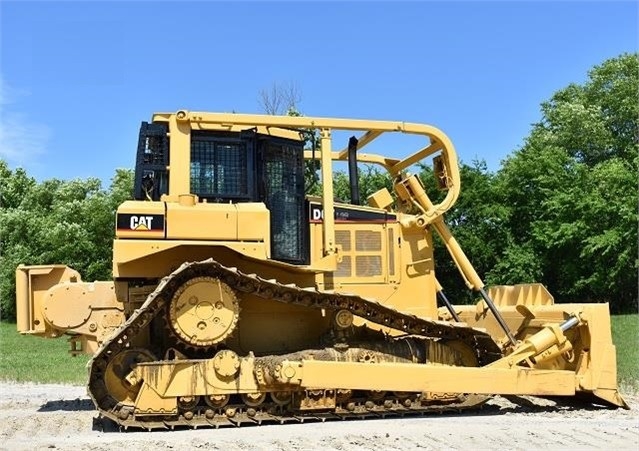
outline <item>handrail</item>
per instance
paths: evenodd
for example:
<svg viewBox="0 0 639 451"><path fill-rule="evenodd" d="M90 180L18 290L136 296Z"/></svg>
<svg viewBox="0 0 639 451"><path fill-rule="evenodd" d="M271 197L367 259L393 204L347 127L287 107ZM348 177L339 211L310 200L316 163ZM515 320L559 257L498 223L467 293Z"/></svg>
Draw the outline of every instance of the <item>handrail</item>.
<svg viewBox="0 0 639 451"><path fill-rule="evenodd" d="M441 216L453 206L459 196L461 184L457 155L452 143L445 133L437 128L429 125L397 121L381 121L303 116L287 116L194 112L180 110L175 113L158 113L153 116L153 121L169 121L173 118L179 123L208 124L230 129L237 127L263 127L329 130L343 130L364 131L362 138L363 144L368 144L384 133L392 133L396 132L426 136L430 141L427 146L401 160L390 158L375 154L358 154L358 161L381 165L388 171L392 178L396 178L412 165L440 151L446 172L448 192L442 201L428 209L424 214L432 221ZM345 161L347 157L345 151L330 152L332 161ZM312 152L307 151L304 158L312 158ZM321 149L315 156L321 158Z"/></svg>

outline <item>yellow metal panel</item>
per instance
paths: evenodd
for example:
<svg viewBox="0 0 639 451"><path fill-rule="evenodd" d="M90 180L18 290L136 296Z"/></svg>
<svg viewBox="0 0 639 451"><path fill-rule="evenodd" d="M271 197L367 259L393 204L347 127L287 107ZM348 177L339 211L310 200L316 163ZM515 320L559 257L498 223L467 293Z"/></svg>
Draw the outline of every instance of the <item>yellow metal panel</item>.
<svg viewBox="0 0 639 451"><path fill-rule="evenodd" d="M355 293L366 298L374 299L393 308L424 317L436 318L434 264L432 258L432 243L429 235L418 229L404 230L398 222L390 222L383 224L374 224L362 222L341 222L336 224L336 232L337 244L341 246L342 261L334 273L317 274L316 283L319 288ZM355 234L359 231L382 231L382 251L356 251ZM381 256L384 268L381 276L356 277L356 258L360 256L360 266L363 262L361 257ZM320 256L321 242L321 224L311 223L311 251L312 261ZM392 265L388 259L392 259L393 276L387 274L386 268ZM359 326L365 322L356 318L356 322ZM371 328L380 329L378 325L368 324ZM393 232L387 236L384 230ZM369 245L375 240L369 240Z"/></svg>
<svg viewBox="0 0 639 451"><path fill-rule="evenodd" d="M216 393L227 393L258 392L259 388L253 376L253 360L245 358L240 361L240 367L237 378L228 378L224 380L218 376L215 370L213 359L193 361L167 361L159 363L144 363L138 364L134 371L138 380L142 380L162 397L175 399L180 396L193 395L202 395Z"/></svg>
<svg viewBox="0 0 639 451"><path fill-rule="evenodd" d="M154 240L115 240L113 251L113 277L148 277L153 278L165 276L187 261L198 261L213 257L229 265L233 265L233 259L237 259L238 254L247 256L262 260L266 258L268 250L262 242L218 241ZM237 252L229 257L229 251Z"/></svg>
<svg viewBox="0 0 639 451"><path fill-rule="evenodd" d="M46 265L24 266L20 265L16 270L17 289L16 294L17 328L21 333L42 334L52 331L47 325L43 313L43 306L48 290L58 284L69 281L80 282L81 278L78 272L64 265Z"/></svg>
<svg viewBox="0 0 639 451"><path fill-rule="evenodd" d="M263 203L238 203L234 205L236 206L238 218L237 227L237 240L263 241L268 243L270 240L270 213ZM267 249L270 249L270 245L266 245Z"/></svg>
<svg viewBox="0 0 639 451"><path fill-rule="evenodd" d="M527 306L546 305L550 305L554 304L554 298L541 283L532 283L530 284L521 284L509 286L503 285L489 287L487 291L489 296L497 306L515 305L519 304Z"/></svg>
<svg viewBox="0 0 639 451"><path fill-rule="evenodd" d="M398 255L395 256L397 267L397 277L401 278L398 291L392 299L396 308L421 316L433 318L437 318L436 303L436 291L435 270L431 232L413 228L398 227L399 237L400 242ZM405 215L400 218L401 223L409 215ZM422 301L416 302L415 295Z"/></svg>
<svg viewBox="0 0 639 451"><path fill-rule="evenodd" d="M302 360L300 382L303 387L340 387L345 389L378 390L382 386L384 390L401 391L412 391L449 392L488 394L540 395L575 395L575 376L573 372L530 369L503 369L456 367L432 365L397 363L375 363L371 364Z"/></svg>
<svg viewBox="0 0 639 451"><path fill-rule="evenodd" d="M389 207L393 204L393 199L390 193L387 188L382 188L369 196L367 199L368 204L372 207L378 208L385 209Z"/></svg>
<svg viewBox="0 0 639 451"><path fill-rule="evenodd" d="M169 178L169 193L173 195L190 194L190 180L191 148L190 142L191 136L191 128L189 122L184 122L178 119L178 115L173 115L169 121L170 147Z"/></svg>
<svg viewBox="0 0 639 451"><path fill-rule="evenodd" d="M17 329L18 331L25 332L32 329L32 315L31 311L32 307L31 293L29 287L29 277L28 272L24 266L20 265L16 270L16 307Z"/></svg>
<svg viewBox="0 0 639 451"><path fill-rule="evenodd" d="M331 152L331 134L329 128L321 131L321 146L322 152L321 165L322 187L323 198L322 203L324 216L323 221L323 256L330 255L335 253L335 225L334 212L333 189L333 177L331 160L330 156Z"/></svg>
<svg viewBox="0 0 639 451"><path fill-rule="evenodd" d="M234 204L212 204L200 203L193 206L185 206L175 203L167 203L167 239L209 240L222 241L238 239L237 232L238 226L237 209Z"/></svg>
<svg viewBox="0 0 639 451"><path fill-rule="evenodd" d="M199 203L192 206L171 203L167 203L167 239L211 240L218 241L232 240L268 242L270 233L269 220L269 212L263 204L259 203L215 204Z"/></svg>
<svg viewBox="0 0 639 451"><path fill-rule="evenodd" d="M257 355L280 354L300 349L309 349L316 346L331 323L331 314L322 314L321 310L310 309L303 307L285 304L275 301L262 299L250 294L241 294L241 311L237 331L227 340L226 345L237 350L239 354L245 355L252 351Z"/></svg>

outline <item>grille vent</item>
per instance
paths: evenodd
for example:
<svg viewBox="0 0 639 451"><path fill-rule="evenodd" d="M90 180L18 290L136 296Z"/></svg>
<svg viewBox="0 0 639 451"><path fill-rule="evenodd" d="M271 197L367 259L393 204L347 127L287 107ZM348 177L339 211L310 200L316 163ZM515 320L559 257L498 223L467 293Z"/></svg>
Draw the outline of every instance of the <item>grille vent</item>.
<svg viewBox="0 0 639 451"><path fill-rule="evenodd" d="M334 274L335 277L351 277L352 273L352 261L351 256L344 256L341 263L339 263L337 269Z"/></svg>
<svg viewBox="0 0 639 451"><path fill-rule="evenodd" d="M381 232L362 230L357 230L355 239L356 241L356 251L381 251L382 247Z"/></svg>
<svg viewBox="0 0 639 451"><path fill-rule="evenodd" d="M392 228L388 228L389 252L389 263L388 261L389 272L390 276L395 274L395 265L394 248L395 250L394 241L394 232Z"/></svg>
<svg viewBox="0 0 639 451"><path fill-rule="evenodd" d="M342 251L347 252L351 250L351 232L349 231L338 230L335 234L336 238L336 244L342 246Z"/></svg>
<svg viewBox="0 0 639 451"><path fill-rule="evenodd" d="M369 277L378 276L382 275L382 261L380 255L376 255L372 256L356 256L356 277Z"/></svg>

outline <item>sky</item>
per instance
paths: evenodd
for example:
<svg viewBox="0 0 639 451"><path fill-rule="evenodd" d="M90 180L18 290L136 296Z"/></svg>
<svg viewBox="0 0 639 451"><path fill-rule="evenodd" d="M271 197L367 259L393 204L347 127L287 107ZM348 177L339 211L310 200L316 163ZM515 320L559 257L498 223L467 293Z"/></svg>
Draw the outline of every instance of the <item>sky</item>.
<svg viewBox="0 0 639 451"><path fill-rule="evenodd" d="M39 180L98 177L107 188L116 168L134 168L139 122L150 120L153 112L192 111L263 113L258 94L274 84L294 84L302 96L298 107L304 115L429 123L443 130L451 138L462 161L485 160L491 172L499 169L502 160L521 146L533 123L540 121L540 103L568 84L586 82L588 70L609 58L638 50L638 7L636 2L517 1L379 2L291 2L223 2L111 1L37 2L1 0L0 9L0 155L12 168L21 167ZM398 141L371 150L399 158L417 149L411 142Z"/></svg>

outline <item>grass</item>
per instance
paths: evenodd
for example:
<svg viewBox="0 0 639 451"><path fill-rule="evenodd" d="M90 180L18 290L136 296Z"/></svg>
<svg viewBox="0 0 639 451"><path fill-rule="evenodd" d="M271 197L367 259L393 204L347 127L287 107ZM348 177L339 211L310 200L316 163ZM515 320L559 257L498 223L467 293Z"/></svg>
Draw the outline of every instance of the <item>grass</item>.
<svg viewBox="0 0 639 451"><path fill-rule="evenodd" d="M0 323L0 380L24 382L85 384L87 380L87 369L85 368L90 356L84 355L73 357L68 353L69 345L64 337L56 339L46 339L30 336L23 336L17 332L15 324L5 323Z"/></svg>
<svg viewBox="0 0 639 451"><path fill-rule="evenodd" d="M0 323L0 380L8 380L22 382L29 381L43 383L66 383L85 384L87 379L87 371L85 367L89 357L84 355L76 357L70 356L67 351L69 345L64 338L52 339L43 339L38 337L22 336L16 331L15 324ZM618 379L621 391L635 393L639 391L639 347L637 342L639 335L639 314L631 315L617 315L612 317L612 328L613 338L617 351Z"/></svg>
<svg viewBox="0 0 639 451"><path fill-rule="evenodd" d="M616 346L618 382L621 390L626 393L635 393L639 392L639 314L633 314L631 315L616 315L612 317L612 329L613 341Z"/></svg>

